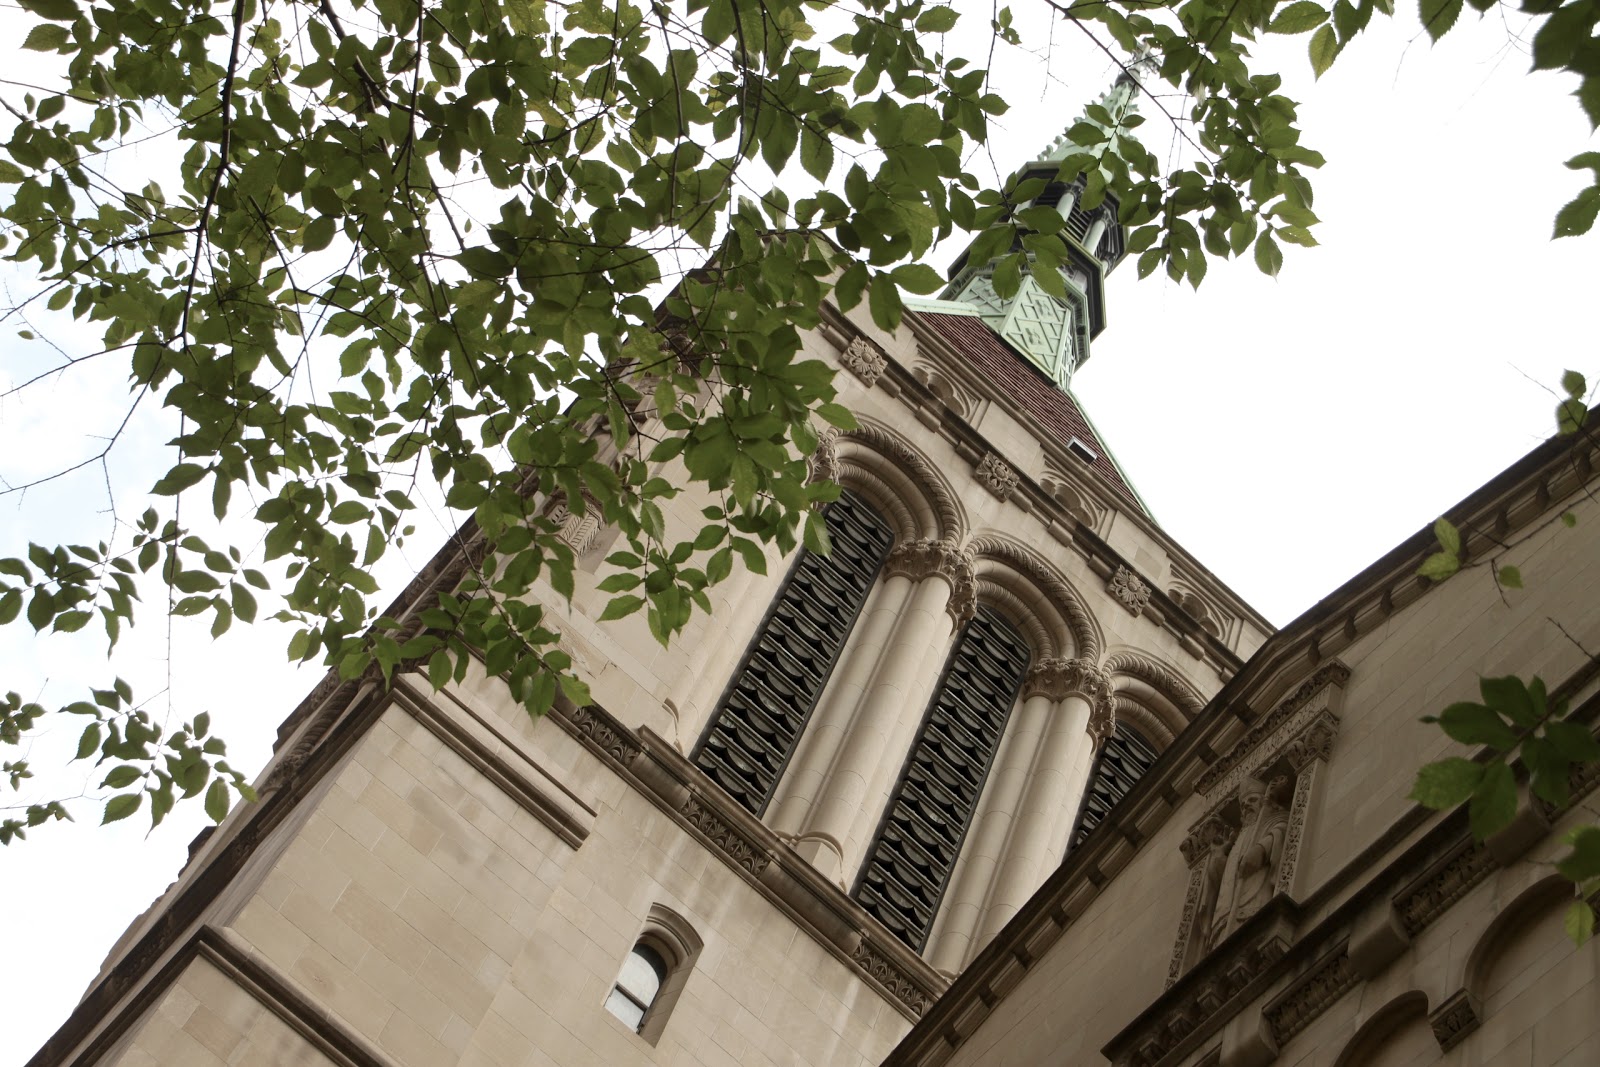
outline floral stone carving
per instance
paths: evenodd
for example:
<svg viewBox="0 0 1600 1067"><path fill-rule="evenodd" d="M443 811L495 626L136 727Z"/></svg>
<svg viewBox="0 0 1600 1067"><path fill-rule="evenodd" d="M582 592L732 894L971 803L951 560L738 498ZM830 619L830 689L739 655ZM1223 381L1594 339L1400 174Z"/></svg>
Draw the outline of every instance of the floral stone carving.
<svg viewBox="0 0 1600 1067"><path fill-rule="evenodd" d="M1107 588L1112 597L1134 616L1141 614L1149 602L1151 595L1151 588L1134 572L1125 566L1119 566L1109 581Z"/></svg>

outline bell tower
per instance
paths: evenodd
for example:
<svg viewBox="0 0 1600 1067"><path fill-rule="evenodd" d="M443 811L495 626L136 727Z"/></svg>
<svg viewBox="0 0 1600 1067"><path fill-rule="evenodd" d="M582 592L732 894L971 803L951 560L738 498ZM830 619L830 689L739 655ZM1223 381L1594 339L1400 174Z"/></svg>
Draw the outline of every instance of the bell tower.
<svg viewBox="0 0 1600 1067"><path fill-rule="evenodd" d="M1045 263L1029 250L1016 293L1004 299L995 291L995 263L974 262L970 245L952 265L942 298L974 306L987 324L1058 385L1066 387L1072 375L1089 357L1091 340L1105 327L1103 288L1105 277L1120 264L1126 253L1125 230L1119 220L1119 201L1108 193L1094 159L1113 146L1120 130L1135 117L1138 90L1135 77L1144 60L1136 60L1120 74L1111 87L1037 157L1018 170L1008 186L1017 203L1012 215L1021 223L1035 209L1053 209L1063 221L1060 231L1067 249L1067 261L1059 264ZM1063 284L1040 283L1044 271L1056 272ZM1020 235L1014 250L1022 248Z"/></svg>

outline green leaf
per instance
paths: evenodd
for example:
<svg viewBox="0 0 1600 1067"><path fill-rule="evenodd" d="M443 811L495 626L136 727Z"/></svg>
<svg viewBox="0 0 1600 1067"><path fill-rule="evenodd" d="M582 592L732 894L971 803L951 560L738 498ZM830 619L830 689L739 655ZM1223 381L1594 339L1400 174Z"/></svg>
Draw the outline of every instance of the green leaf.
<svg viewBox="0 0 1600 1067"><path fill-rule="evenodd" d="M1588 409L1581 400L1569 397L1557 405L1557 425L1559 434L1566 435L1574 433L1581 429L1588 416Z"/></svg>
<svg viewBox="0 0 1600 1067"><path fill-rule="evenodd" d="M898 328L903 310L902 302L897 288L891 276L886 274L878 274L873 277L869 289L869 302L873 321L884 330L892 332Z"/></svg>
<svg viewBox="0 0 1600 1067"><path fill-rule="evenodd" d="M1420 18L1424 28L1433 41L1437 41L1455 25L1463 6L1463 0L1420 0Z"/></svg>
<svg viewBox="0 0 1600 1067"><path fill-rule="evenodd" d="M1309 31L1326 22L1329 17L1328 11L1310 0L1297 0L1278 11L1267 27L1268 32L1279 34L1292 35Z"/></svg>
<svg viewBox="0 0 1600 1067"><path fill-rule="evenodd" d="M1568 939L1581 948L1593 935L1595 926L1595 913L1593 907L1585 900L1580 899L1574 901L1569 907L1564 918L1564 930Z"/></svg>
<svg viewBox="0 0 1600 1067"><path fill-rule="evenodd" d="M1553 238L1559 238L1583 235L1591 230L1600 211L1600 186L1590 186L1559 210L1554 221Z"/></svg>
<svg viewBox="0 0 1600 1067"><path fill-rule="evenodd" d="M1577 371L1569 369L1563 373L1561 380L1561 386L1568 396L1575 399L1581 399L1587 392L1586 380L1583 374Z"/></svg>
<svg viewBox="0 0 1600 1067"><path fill-rule="evenodd" d="M916 22L917 30L928 33L944 33L953 29L957 23L959 16L953 8L945 6L928 7L918 18Z"/></svg>
<svg viewBox="0 0 1600 1067"><path fill-rule="evenodd" d="M80 7L72 0L19 0L20 6L24 9L43 18L55 21L69 22L75 20L80 13Z"/></svg>
<svg viewBox="0 0 1600 1067"><path fill-rule="evenodd" d="M644 598L634 595L625 595L611 598L600 616L600 621L606 621L623 618L636 612L645 604Z"/></svg>
<svg viewBox="0 0 1600 1067"><path fill-rule="evenodd" d="M1257 266L1261 272L1275 278L1283 266L1283 256L1270 231L1263 231L1258 237L1255 244L1254 258Z"/></svg>
<svg viewBox="0 0 1600 1067"><path fill-rule="evenodd" d="M135 813L141 805L144 793L136 792L128 794L121 794L114 796L107 801L102 818L102 825L122 820Z"/></svg>
<svg viewBox="0 0 1600 1067"><path fill-rule="evenodd" d="M1510 589L1523 589L1523 583L1519 568L1512 565L1503 565L1496 570L1496 578L1503 587Z"/></svg>
<svg viewBox="0 0 1600 1067"><path fill-rule="evenodd" d="M1436 582L1442 582L1457 572L1460 567L1460 561L1458 557L1450 553L1444 552L1438 552L1429 556L1418 569L1417 574Z"/></svg>
<svg viewBox="0 0 1600 1067"><path fill-rule="evenodd" d="M1567 857L1557 863L1557 871L1574 883L1583 883L1600 876L1600 827L1590 826L1579 826L1568 835L1567 841L1572 850Z"/></svg>
<svg viewBox="0 0 1600 1067"><path fill-rule="evenodd" d="M1434 523L1433 530L1437 540L1443 550L1451 555L1459 556L1461 551L1461 540L1459 530L1445 518L1441 517Z"/></svg>
<svg viewBox="0 0 1600 1067"><path fill-rule="evenodd" d="M945 280L936 270L925 264L906 264L897 267L891 272L891 276L896 284L914 293L925 294L936 292L944 286Z"/></svg>
<svg viewBox="0 0 1600 1067"><path fill-rule="evenodd" d="M230 798L227 783L222 777L216 777L207 790L204 802L205 811L214 823L220 824L226 817L230 808Z"/></svg>
<svg viewBox="0 0 1600 1067"><path fill-rule="evenodd" d="M1545 736L1563 758L1570 762L1586 762L1600 760L1600 743L1586 726L1570 721L1555 720L1545 724Z"/></svg>
<svg viewBox="0 0 1600 1067"><path fill-rule="evenodd" d="M1509 766L1496 762L1486 766L1482 780L1473 794L1469 806L1469 821L1474 838L1482 840L1505 828L1515 816L1517 808L1517 790L1514 776Z"/></svg>
<svg viewBox="0 0 1600 1067"><path fill-rule="evenodd" d="M23 48L34 51L47 52L63 51L68 47L70 40L69 32L66 27L53 24L37 24L29 32L23 42Z"/></svg>
<svg viewBox="0 0 1600 1067"><path fill-rule="evenodd" d="M169 470L167 474L155 483L152 492L158 495L175 495L201 481L207 473L205 468L193 463L179 463Z"/></svg>
<svg viewBox="0 0 1600 1067"><path fill-rule="evenodd" d="M1509 751L1517 745L1517 736L1496 711L1483 705L1467 702L1460 702L1448 706L1440 716L1440 723L1446 734L1460 743L1470 745L1488 745L1500 751Z"/></svg>
<svg viewBox="0 0 1600 1067"><path fill-rule="evenodd" d="M1324 26L1310 37L1310 70L1319 78L1326 74L1339 54L1339 39L1331 26Z"/></svg>
<svg viewBox="0 0 1600 1067"><path fill-rule="evenodd" d="M1537 721L1538 715L1534 710L1533 699L1526 685L1516 676L1500 677L1479 677L1480 694L1486 706L1504 714L1517 724L1530 727Z"/></svg>
<svg viewBox="0 0 1600 1067"><path fill-rule="evenodd" d="M1425 765L1419 771L1409 798L1435 810L1442 810L1456 806L1471 797L1483 778L1485 765L1456 756Z"/></svg>

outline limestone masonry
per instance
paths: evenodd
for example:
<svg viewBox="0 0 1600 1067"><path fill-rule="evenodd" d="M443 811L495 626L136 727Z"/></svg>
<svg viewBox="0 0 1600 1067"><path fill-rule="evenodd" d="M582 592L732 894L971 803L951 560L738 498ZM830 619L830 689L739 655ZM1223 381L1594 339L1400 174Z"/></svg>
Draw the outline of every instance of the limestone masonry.
<svg viewBox="0 0 1600 1067"><path fill-rule="evenodd" d="M1069 382L1104 323L1103 281L1125 250L1113 200L1085 208L1079 185L1052 181L1038 199L1064 215L1073 253L1062 301L1025 276L1021 293L1001 300L984 266L958 261L943 299L916 301L894 334L829 306L804 350L829 363L861 429L823 437L812 471L845 489L826 513L833 553L769 559L768 576L742 572L711 591L715 608L664 651L640 618L598 622L608 596L595 588L613 532L548 500L590 580L548 604L595 701L530 721L499 679L480 672L436 694L422 677L321 684L285 722L254 803L196 843L185 871L119 941L73 1016L34 1058L34 1065L441 1067L735 1067L1533 1065L1600 1065L1600 947L1575 947L1561 926L1572 888L1551 870L1565 827L1594 817L1595 773L1575 776L1572 803L1560 810L1526 796L1511 828L1477 845L1461 812L1431 813L1406 798L1421 763L1465 751L1418 717L1475 695L1478 675L1540 675L1587 726L1599 710L1600 551L1594 440L1586 432L1545 443L1452 510L1469 563L1499 551L1538 582L1504 597L1483 567L1434 585L1414 572L1434 547L1427 531L1402 544L1278 633L1158 527L1072 395ZM477 559L472 545L445 547L391 614L452 586ZM668 521L694 527L706 501L693 489L674 499ZM1071 143L1060 142L1029 167L1050 178ZM1131 102L1126 80L1101 101L1114 113Z"/></svg>

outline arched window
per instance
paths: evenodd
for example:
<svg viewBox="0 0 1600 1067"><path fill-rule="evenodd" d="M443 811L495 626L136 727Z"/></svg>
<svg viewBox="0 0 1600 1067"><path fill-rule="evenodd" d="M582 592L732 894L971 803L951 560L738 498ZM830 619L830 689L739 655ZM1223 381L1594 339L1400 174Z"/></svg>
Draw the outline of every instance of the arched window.
<svg viewBox="0 0 1600 1067"><path fill-rule="evenodd" d="M1027 670L1030 652L1021 635L994 611L982 607L961 633L938 692L931 704L862 871L855 894L862 906L911 947L920 950L924 945L970 823L1004 728Z"/></svg>
<svg viewBox="0 0 1600 1067"><path fill-rule="evenodd" d="M622 965L617 978L605 1002L608 1011L650 1044L657 1043L703 944L693 929L681 916L658 904L652 906L644 928Z"/></svg>
<svg viewBox="0 0 1600 1067"><path fill-rule="evenodd" d="M1080 811L1078 827L1072 838L1072 848L1082 842L1153 764L1158 754L1154 746L1125 722L1118 722L1096 759L1096 765Z"/></svg>
<svg viewBox="0 0 1600 1067"><path fill-rule="evenodd" d="M893 542L893 536L885 520L855 494L846 492L826 509L825 520L832 548L829 556L803 551L762 629L735 675L692 760L750 812L760 815L767 805Z"/></svg>
<svg viewBox="0 0 1600 1067"><path fill-rule="evenodd" d="M659 951L649 943L639 942L629 954L606 1002L606 1009L636 1031L640 1030L668 974L668 964Z"/></svg>

